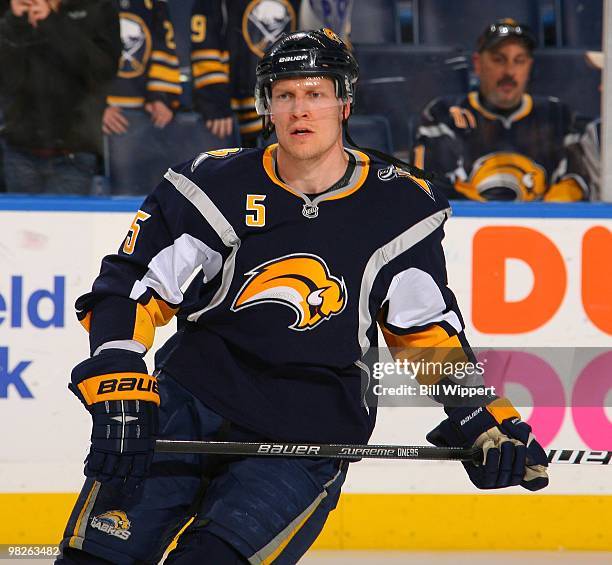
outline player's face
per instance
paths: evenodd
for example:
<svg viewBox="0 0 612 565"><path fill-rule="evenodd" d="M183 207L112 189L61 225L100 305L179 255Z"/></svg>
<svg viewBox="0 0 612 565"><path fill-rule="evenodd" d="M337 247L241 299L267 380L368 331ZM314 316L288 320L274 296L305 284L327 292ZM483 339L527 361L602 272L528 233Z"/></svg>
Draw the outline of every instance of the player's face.
<svg viewBox="0 0 612 565"><path fill-rule="evenodd" d="M306 160L315 159L323 155L336 145L342 145L342 126L343 112L348 111L336 96L334 83L332 79L324 77L286 79L277 81L272 85L270 105L271 114L280 148L295 159Z"/></svg>
<svg viewBox="0 0 612 565"><path fill-rule="evenodd" d="M532 57L522 42L509 40L503 42L493 49L474 54L473 59L475 72L480 77L480 89L488 102L500 108L511 108L518 105L526 89L533 61Z"/></svg>

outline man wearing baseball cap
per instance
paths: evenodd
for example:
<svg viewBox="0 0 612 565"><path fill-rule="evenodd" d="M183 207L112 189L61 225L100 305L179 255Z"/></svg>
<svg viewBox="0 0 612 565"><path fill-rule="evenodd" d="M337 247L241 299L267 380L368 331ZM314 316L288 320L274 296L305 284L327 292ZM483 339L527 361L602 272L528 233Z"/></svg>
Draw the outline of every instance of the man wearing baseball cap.
<svg viewBox="0 0 612 565"><path fill-rule="evenodd" d="M479 80L479 89L464 95L447 96L435 99L426 106L422 114L414 151L415 164L438 173L447 181L448 197L483 201L494 200L536 201L541 200L563 202L589 199L588 185L578 172L580 168L574 153L566 144L574 131L572 111L555 97L533 97L526 92L532 66L536 39L528 27L512 19L501 19L487 26L477 40L472 59L475 74Z"/></svg>

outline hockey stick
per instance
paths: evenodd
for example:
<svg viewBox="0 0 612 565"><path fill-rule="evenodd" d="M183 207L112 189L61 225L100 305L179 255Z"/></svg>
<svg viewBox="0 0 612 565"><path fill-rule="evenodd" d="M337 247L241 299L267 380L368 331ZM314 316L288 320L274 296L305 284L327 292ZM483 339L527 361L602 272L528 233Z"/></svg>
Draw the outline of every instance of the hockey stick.
<svg viewBox="0 0 612 565"><path fill-rule="evenodd" d="M472 460L477 461L482 455L481 450L452 447L377 445L312 444L230 442L202 441L156 440L156 451L166 453L190 453L224 455L257 456L323 457L348 460L364 458L377 459L455 460Z"/></svg>
<svg viewBox="0 0 612 565"><path fill-rule="evenodd" d="M378 445L309 444L228 442L206 441L156 440L156 451L162 453L190 453L219 455L261 456L320 457L352 460L359 459L392 459L480 461L482 457L481 449L422 446ZM549 463L560 464L576 464L609 465L612 461L612 451L564 450L550 449L547 453Z"/></svg>

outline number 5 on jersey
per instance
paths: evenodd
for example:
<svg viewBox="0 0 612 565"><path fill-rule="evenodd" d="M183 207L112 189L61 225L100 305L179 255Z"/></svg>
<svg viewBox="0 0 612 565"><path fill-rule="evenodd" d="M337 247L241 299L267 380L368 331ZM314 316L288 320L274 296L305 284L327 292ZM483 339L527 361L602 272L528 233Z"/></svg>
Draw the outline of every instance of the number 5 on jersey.
<svg viewBox="0 0 612 565"><path fill-rule="evenodd" d="M245 219L247 227L261 227L265 226L266 218L266 212L265 207L262 203L265 199L267 195L247 194L246 203L246 207L247 213Z"/></svg>
<svg viewBox="0 0 612 565"><path fill-rule="evenodd" d="M150 215L143 211L139 210L136 215L129 229L128 234L125 240L123 247L123 253L130 255L133 253L140 230L140 226L139 222L143 222L150 218Z"/></svg>

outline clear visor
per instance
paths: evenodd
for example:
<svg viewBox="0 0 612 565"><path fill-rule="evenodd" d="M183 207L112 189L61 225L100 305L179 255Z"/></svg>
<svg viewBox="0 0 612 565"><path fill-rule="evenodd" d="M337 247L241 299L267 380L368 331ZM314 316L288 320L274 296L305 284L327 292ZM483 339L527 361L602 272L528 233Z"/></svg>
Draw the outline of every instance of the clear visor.
<svg viewBox="0 0 612 565"><path fill-rule="evenodd" d="M341 108L345 102L337 96L334 80L326 77L302 77L298 78L282 79L274 82L270 87L265 89L266 100L256 100L258 113L262 115L293 113L319 113Z"/></svg>

